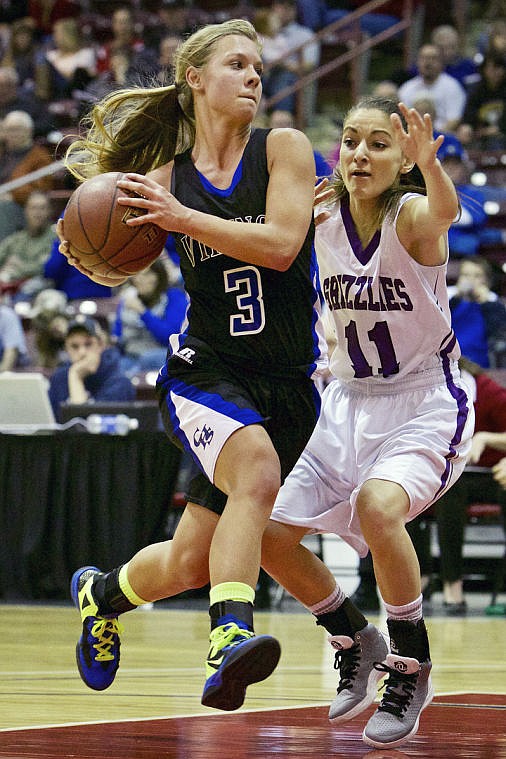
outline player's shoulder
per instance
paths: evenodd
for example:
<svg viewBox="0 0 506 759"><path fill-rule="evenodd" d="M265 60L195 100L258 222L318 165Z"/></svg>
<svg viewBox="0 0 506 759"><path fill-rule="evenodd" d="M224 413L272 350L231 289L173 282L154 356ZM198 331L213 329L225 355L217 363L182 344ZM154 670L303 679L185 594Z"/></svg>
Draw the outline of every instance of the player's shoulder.
<svg viewBox="0 0 506 759"><path fill-rule="evenodd" d="M274 165L294 166L311 166L313 175L315 173L314 164L314 155L312 146L307 136L299 130L291 128L275 128L270 131L267 137L266 150L268 164L270 171Z"/></svg>
<svg viewBox="0 0 506 759"><path fill-rule="evenodd" d="M306 134L300 130L290 127L279 127L270 130L267 136L267 146L268 150L278 150L282 146L285 148L301 149L304 145L312 150L311 144Z"/></svg>

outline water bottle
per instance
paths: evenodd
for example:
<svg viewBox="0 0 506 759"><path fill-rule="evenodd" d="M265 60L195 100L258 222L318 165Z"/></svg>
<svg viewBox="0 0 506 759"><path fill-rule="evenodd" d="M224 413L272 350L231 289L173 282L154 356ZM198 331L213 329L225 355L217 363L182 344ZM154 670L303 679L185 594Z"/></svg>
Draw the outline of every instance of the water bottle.
<svg viewBox="0 0 506 759"><path fill-rule="evenodd" d="M98 434L126 435L132 430L138 429L139 423L137 419L128 417L126 414L91 414L86 421L86 428L89 433Z"/></svg>

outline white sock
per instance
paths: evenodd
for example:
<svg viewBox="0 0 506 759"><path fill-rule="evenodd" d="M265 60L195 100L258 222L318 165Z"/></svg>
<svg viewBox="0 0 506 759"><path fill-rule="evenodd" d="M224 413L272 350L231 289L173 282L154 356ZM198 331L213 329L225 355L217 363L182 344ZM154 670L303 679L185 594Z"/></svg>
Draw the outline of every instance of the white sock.
<svg viewBox="0 0 506 759"><path fill-rule="evenodd" d="M327 597L317 603L317 604L307 607L310 612L314 615L317 616L334 611L341 606L347 596L337 583L334 590L328 597Z"/></svg>
<svg viewBox="0 0 506 759"><path fill-rule="evenodd" d="M396 606L385 603L385 606L387 617L396 620L405 620L417 623L423 616L422 605L423 597L422 593L418 598L407 604L400 606Z"/></svg>

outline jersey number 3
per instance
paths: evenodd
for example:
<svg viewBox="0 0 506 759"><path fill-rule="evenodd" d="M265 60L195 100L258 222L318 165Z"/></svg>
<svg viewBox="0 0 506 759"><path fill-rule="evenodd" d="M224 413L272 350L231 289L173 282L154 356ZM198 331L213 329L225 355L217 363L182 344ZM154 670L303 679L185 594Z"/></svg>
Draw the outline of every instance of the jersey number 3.
<svg viewBox="0 0 506 759"><path fill-rule="evenodd" d="M230 335L235 336L242 336L246 334L256 334L262 331L265 325L265 311L263 299L261 276L259 270L252 266L248 266L224 271L225 292L231 292L236 293L236 301L238 312L230 315Z"/></svg>
<svg viewBox="0 0 506 759"><path fill-rule="evenodd" d="M373 328L367 332L368 339L375 344L380 360L380 365L379 372L384 378L399 373L399 364L396 357L394 348L387 322L380 321L375 324ZM348 353L357 378L364 378L373 376L373 367L368 363L360 345L357 329L356 322L351 320L345 329L345 334L347 342Z"/></svg>

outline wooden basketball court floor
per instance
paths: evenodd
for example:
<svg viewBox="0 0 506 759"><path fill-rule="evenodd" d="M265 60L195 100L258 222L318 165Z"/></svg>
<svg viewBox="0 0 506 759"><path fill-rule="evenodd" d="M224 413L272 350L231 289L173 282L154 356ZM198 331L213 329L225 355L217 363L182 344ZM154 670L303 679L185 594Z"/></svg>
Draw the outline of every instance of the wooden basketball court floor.
<svg viewBox="0 0 506 759"><path fill-rule="evenodd" d="M327 721L328 705L335 692L338 677L333 668L333 655L324 632L301 607L256 613L256 632L274 634L282 644L281 662L270 678L249 688L245 704L238 712L223 713L200 706L208 631L208 616L204 608L157 607L151 611L143 608L125 615L121 665L115 683L104 693L91 692L80 680L74 662L75 643L81 629L77 613L70 605L0 605L0 757L102 759L226 759L280 757L295 759L368 759L418 757L438 759L506 759L506 618L472 614L463 619L434 615L426 619L431 641L436 700L423 712L419 733L399 750L373 750L361 741L362 728L373 709L344 725L334 726ZM385 630L382 615L370 617Z"/></svg>

